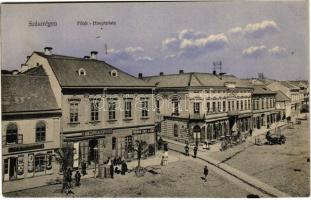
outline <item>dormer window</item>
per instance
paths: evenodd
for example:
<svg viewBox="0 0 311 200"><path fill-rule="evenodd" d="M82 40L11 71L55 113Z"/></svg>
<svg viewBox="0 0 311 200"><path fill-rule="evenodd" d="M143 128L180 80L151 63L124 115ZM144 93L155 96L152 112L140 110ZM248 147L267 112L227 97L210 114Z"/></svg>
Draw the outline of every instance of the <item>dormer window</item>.
<svg viewBox="0 0 311 200"><path fill-rule="evenodd" d="M113 77L117 77L118 75L118 74L117 70L112 70L110 73L111 76Z"/></svg>
<svg viewBox="0 0 311 200"><path fill-rule="evenodd" d="M78 71L79 76L86 76L86 70L84 68L80 68Z"/></svg>

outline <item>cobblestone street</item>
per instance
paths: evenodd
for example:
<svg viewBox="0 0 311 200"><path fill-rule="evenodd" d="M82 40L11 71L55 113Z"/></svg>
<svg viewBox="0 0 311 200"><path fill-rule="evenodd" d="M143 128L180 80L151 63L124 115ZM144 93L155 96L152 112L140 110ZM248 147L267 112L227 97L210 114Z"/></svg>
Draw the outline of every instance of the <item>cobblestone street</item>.
<svg viewBox="0 0 311 200"><path fill-rule="evenodd" d="M307 160L309 157L309 121L302 121L302 125L295 125L294 129L287 129L289 128L282 129L282 133L287 137L286 144L280 145L262 145L260 146L254 145L254 139L239 146L236 146L223 152L214 152L209 155L213 158L223 162L247 174L257 178L263 182L276 188L293 196L309 196L310 192L309 168L311 164Z"/></svg>
<svg viewBox="0 0 311 200"><path fill-rule="evenodd" d="M208 177L208 181L204 182L201 177L203 176L203 169L204 165L197 162L193 162L192 158L187 158L177 153L170 152L170 157L174 156L178 156L178 161L170 163L166 166L153 166L154 170L161 173L158 174L146 173L144 177L136 177L133 172L124 176L118 175L113 179L95 179L93 178L83 179L80 187L76 187L72 190L75 194L68 195L71 197L246 197L249 193L242 187L217 174L211 170ZM4 194L8 197L65 197L66 195L60 192L61 186L60 184L56 185L51 185L15 192Z"/></svg>

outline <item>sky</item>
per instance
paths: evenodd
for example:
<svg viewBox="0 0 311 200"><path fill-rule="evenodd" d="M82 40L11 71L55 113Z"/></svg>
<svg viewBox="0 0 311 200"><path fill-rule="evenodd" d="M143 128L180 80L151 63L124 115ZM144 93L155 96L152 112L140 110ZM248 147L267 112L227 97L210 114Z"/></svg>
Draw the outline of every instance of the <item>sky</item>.
<svg viewBox="0 0 311 200"><path fill-rule="evenodd" d="M257 77L258 73L263 72L266 77L281 80L294 80L309 79L309 57L308 6L307 1L290 1L286 2L274 1L249 2L235 1L224 1L222 2L143 2L103 3L62 3L26 4L2 4L1 28L2 44L2 69L19 69L33 51L43 51L45 46L53 47L53 53L77 57L83 57L89 55L91 51L98 51L98 59L102 60L136 76L140 72L145 76L156 75L160 72L167 74L177 73L181 68L186 72L213 72L213 62L222 62L222 71L243 78ZM29 26L29 22L56 22L58 26ZM108 25L92 25L92 21L103 22L114 22ZM82 25L78 22L89 22L89 25Z"/></svg>

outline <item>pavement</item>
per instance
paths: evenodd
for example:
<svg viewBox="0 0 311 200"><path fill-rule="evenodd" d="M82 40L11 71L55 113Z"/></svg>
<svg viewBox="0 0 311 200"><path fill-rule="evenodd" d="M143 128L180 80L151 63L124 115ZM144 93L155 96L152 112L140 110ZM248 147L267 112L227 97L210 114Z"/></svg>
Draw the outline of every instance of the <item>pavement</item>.
<svg viewBox="0 0 311 200"><path fill-rule="evenodd" d="M275 188L261 181L254 177L250 176L247 174L241 171L226 164L222 161L213 158L209 155L216 151L219 151L219 146L215 145L216 146L212 145L210 150L209 151L203 150L201 146L198 151L197 158L198 158L207 162L228 173L246 183L271 196L276 197L288 197L292 196ZM253 133L251 137L247 138L247 140L254 140L254 138L266 133L268 129L269 130L273 130L277 127L285 128L286 127L286 123L282 122L280 122L277 124L272 125L270 129L263 128L259 130L253 131ZM170 149L181 152L183 153L185 144L175 141L163 138L166 141L171 144L168 145Z"/></svg>
<svg viewBox="0 0 311 200"><path fill-rule="evenodd" d="M2 183L2 193L6 193L16 191L24 190L43 186L48 185L60 184L63 178L62 174L57 173L53 173L55 174L39 176L11 181L7 181ZM160 165L163 152L162 151L158 151L156 155L148 158L146 159L142 159L141 162L141 166ZM92 169L87 169L87 175L81 177L81 179L93 178L94 176L94 169L90 168ZM133 161L127 163L129 169L131 169L137 166L137 160L133 160ZM172 162L176 162L178 159L175 157L169 156L168 161L168 163Z"/></svg>

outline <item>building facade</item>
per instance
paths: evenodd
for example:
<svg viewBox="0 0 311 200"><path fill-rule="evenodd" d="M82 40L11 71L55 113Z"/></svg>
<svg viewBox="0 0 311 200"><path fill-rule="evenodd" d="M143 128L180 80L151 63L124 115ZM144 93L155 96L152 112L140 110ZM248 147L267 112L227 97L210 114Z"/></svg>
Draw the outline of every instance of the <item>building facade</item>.
<svg viewBox="0 0 311 200"><path fill-rule="evenodd" d="M233 135L239 132L248 132L251 127L252 118L251 105L251 98L252 88L242 85L237 77L229 75L222 75L203 73L184 73L181 70L179 74L164 75L161 72L159 76L145 77L142 78L149 83L156 84L156 96L157 118L161 127L161 136L182 142L199 143L206 141L214 142L227 135Z"/></svg>
<svg viewBox="0 0 311 200"><path fill-rule="evenodd" d="M51 48L46 48L44 52L34 52L26 62L28 72L42 71L47 74L49 78L59 105L62 111L61 126L61 134L60 134L62 146L69 146L74 148L72 167L80 167L82 163L86 163L89 167L94 166L95 162L102 164L108 160L114 158L135 159L137 155L132 148L136 140L142 140L148 143L148 155L154 155L155 151L155 115L152 109L154 87L137 78L130 75L104 62L97 59L96 52L92 52L90 57L79 58L53 54Z"/></svg>
<svg viewBox="0 0 311 200"><path fill-rule="evenodd" d="M2 95L2 157L3 181L9 181L22 179L56 173L59 171L58 165L54 160L53 156L55 152L60 146L60 123L61 111L57 104L47 76L11 75L1 75Z"/></svg>

